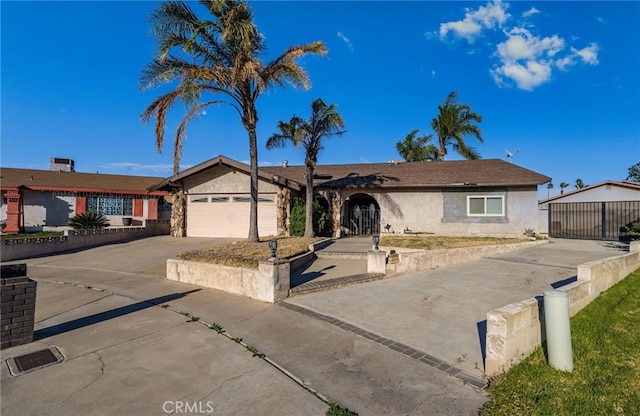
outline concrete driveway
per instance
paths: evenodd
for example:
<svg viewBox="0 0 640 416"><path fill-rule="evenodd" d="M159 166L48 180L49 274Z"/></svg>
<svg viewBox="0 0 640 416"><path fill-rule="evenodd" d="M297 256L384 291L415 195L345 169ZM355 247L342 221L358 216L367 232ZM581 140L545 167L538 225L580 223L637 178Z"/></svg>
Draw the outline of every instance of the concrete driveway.
<svg viewBox="0 0 640 416"><path fill-rule="evenodd" d="M484 375L484 355L487 312L510 303L541 295L543 291L561 286L575 280L578 264L628 252L628 244L578 240L552 240L550 243L501 255L438 269L404 275L365 284L345 287L338 290L306 294L287 299L285 302L319 314L329 316L382 337L393 340L429 355L477 377Z"/></svg>
<svg viewBox="0 0 640 416"><path fill-rule="evenodd" d="M178 239L162 236L66 254L27 260L29 276L37 280L36 342L2 351L2 360L47 346L57 346L66 358L62 363L14 377L2 366L2 415L49 414L81 415L90 414L195 414L207 409L215 415L324 414L327 406L308 390L364 415L474 415L489 397L474 385L482 382L482 325L488 310L535 295L576 275L576 264L621 253L627 246L597 242L557 240L546 245L450 267L295 297L275 305L163 279L166 260L181 252L228 242L214 239ZM265 360L258 358L237 343L186 317L186 312L206 324L220 324L230 335L266 354ZM178 404L200 407L194 411L176 410Z"/></svg>

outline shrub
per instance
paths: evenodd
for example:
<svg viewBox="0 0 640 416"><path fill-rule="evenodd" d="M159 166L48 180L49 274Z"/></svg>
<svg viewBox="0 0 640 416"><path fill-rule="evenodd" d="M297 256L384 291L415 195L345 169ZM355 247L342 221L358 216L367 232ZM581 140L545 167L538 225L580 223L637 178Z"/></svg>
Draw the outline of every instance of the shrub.
<svg viewBox="0 0 640 416"><path fill-rule="evenodd" d="M622 227L621 231L626 232L628 233L631 240L640 240L640 219L637 220L632 222Z"/></svg>
<svg viewBox="0 0 640 416"><path fill-rule="evenodd" d="M110 224L107 218L102 214L94 212L87 212L76 215L69 220L69 225L74 229L101 229L109 226Z"/></svg>
<svg viewBox="0 0 640 416"><path fill-rule="evenodd" d="M295 198L293 201L293 205L291 210L290 223L290 232L291 236L303 236L305 229L306 205L303 199L299 198ZM326 217L327 215L322 206L316 201L313 202L313 225L314 235L319 236L324 234L326 223Z"/></svg>

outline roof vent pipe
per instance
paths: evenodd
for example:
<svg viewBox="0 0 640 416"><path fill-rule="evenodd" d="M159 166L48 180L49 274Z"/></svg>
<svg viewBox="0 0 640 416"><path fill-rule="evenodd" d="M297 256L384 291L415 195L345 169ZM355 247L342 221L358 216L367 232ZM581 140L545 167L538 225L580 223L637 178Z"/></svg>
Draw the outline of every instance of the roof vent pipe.
<svg viewBox="0 0 640 416"><path fill-rule="evenodd" d="M288 160L283 160L282 162L282 166L283 168L287 168L288 166Z"/></svg>

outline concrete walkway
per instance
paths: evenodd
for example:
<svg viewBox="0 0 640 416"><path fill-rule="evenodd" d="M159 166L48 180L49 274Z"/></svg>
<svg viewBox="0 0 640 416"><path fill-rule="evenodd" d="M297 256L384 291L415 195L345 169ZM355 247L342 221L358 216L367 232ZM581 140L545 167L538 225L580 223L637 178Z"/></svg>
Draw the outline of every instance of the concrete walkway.
<svg viewBox="0 0 640 416"><path fill-rule="evenodd" d="M2 368L1 410L3 415L55 414L74 415L168 414L263 415L268 414L323 415L328 407L307 388L362 415L414 415L433 414L464 415L475 414L487 399L486 393L431 365L425 355L422 361L381 343L356 327L325 320L294 304L272 305L217 291L165 280L165 261L181 252L224 242L210 239L174 239L164 236L96 248L76 253L26 260L29 276L38 281L36 308L36 342L2 351L2 361L48 346L56 346L66 358L63 362L19 376L10 375L6 366ZM225 329L227 336L221 335L202 324L191 321L191 316L208 325L215 323ZM230 338L235 338L266 355L263 360ZM376 316L393 313L381 308L375 311ZM299 296L308 303L314 295ZM389 337L387 344L401 345Z"/></svg>

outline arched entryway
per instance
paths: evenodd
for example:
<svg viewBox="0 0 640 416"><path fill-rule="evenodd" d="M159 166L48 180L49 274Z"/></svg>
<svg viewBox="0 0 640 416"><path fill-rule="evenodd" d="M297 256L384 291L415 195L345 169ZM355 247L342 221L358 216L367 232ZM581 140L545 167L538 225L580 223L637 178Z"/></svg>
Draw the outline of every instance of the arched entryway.
<svg viewBox="0 0 640 416"><path fill-rule="evenodd" d="M359 236L380 234L380 207L374 198L369 195L360 193L352 195L347 198L345 206L346 211L345 220L343 227L348 230L348 235L353 236L359 235Z"/></svg>

